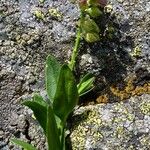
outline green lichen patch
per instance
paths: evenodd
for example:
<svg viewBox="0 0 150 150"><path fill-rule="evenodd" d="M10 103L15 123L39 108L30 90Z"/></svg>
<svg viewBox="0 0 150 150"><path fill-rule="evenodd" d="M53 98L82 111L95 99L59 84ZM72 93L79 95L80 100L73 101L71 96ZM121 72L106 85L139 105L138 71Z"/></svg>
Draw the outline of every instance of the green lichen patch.
<svg viewBox="0 0 150 150"><path fill-rule="evenodd" d="M136 46L133 50L131 54L130 55L134 57L140 57L142 52L140 47L138 46Z"/></svg>
<svg viewBox="0 0 150 150"><path fill-rule="evenodd" d="M85 148L87 143L90 142L90 144L94 146L95 144L96 146L97 141L102 140L103 136L100 132L99 130L98 130L101 125L101 121L100 116L97 110L90 110L92 111L87 111L89 112L84 114L87 115L83 118L87 118L78 125L78 122L76 122L77 126L75 125L73 130L71 134L71 138L73 150L76 150L80 148L82 150L87 149Z"/></svg>
<svg viewBox="0 0 150 150"><path fill-rule="evenodd" d="M63 19L62 18L62 14L55 8L49 8L48 13L49 11L49 15L59 20Z"/></svg>
<svg viewBox="0 0 150 150"><path fill-rule="evenodd" d="M91 105L79 108L79 110L76 110L75 113L78 117L74 119L73 128L71 132L71 138L73 149L73 150L77 150L79 149L83 150L92 148L95 149L107 149L126 150L124 149L134 150L135 146L132 141L136 140L138 145L138 149L140 149L144 150L149 144L148 142L149 140L148 136L150 129L148 124L149 120L149 108L150 102L149 104L150 99L148 94L147 94L139 96L131 97L128 101L124 102L123 101L111 104L109 103L105 104ZM78 114L84 114L85 111L89 113L85 113L86 118L82 116L82 118L84 118L83 122L82 119L77 122L77 118L81 115Z"/></svg>
<svg viewBox="0 0 150 150"><path fill-rule="evenodd" d="M148 135L146 136L142 136L139 140L141 144L146 146L149 147L150 147L150 141L149 143L150 139L150 136Z"/></svg>
<svg viewBox="0 0 150 150"><path fill-rule="evenodd" d="M44 20L44 16L45 17L43 12L40 10L35 10L33 13L37 19L42 20Z"/></svg>
<svg viewBox="0 0 150 150"><path fill-rule="evenodd" d="M140 105L140 109L143 114L148 115L150 116L150 102L145 103L147 102L145 102Z"/></svg>
<svg viewBox="0 0 150 150"><path fill-rule="evenodd" d="M40 40L40 32L37 30L30 30L29 32L21 34L22 33L18 33L15 37L15 39L16 43L22 46L32 45L36 43L37 45Z"/></svg>

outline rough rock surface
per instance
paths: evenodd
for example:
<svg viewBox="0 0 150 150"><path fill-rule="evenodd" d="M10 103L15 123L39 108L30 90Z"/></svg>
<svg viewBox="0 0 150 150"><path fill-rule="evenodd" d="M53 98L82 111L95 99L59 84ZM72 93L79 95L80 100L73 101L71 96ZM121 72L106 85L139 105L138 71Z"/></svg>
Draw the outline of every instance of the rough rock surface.
<svg viewBox="0 0 150 150"><path fill-rule="evenodd" d="M73 116L72 121L71 136L72 146L73 150L81 149L82 150L84 149L91 150L89 149L108 150L112 149L119 150L148 150L150 146L150 138L149 134L150 130L150 99L149 95L143 95L139 97L137 96L131 98L125 102L119 102L111 104L99 104L94 106L92 105L81 107L74 112L75 116Z"/></svg>
<svg viewBox="0 0 150 150"><path fill-rule="evenodd" d="M148 94L150 90L149 84L150 80L150 37L149 33L150 27L150 2L147 0L143 1L137 0L123 1L125 0L110 0L116 17L113 21L119 31L115 40L107 40L100 43L88 44L83 42L80 53L78 63L77 73L82 74L85 72L92 72L97 78L97 87L95 95L90 94L85 98L93 100L97 98L97 102L114 102L120 100L129 99L122 103L112 103L84 106L75 111L74 116L77 122L70 121L71 138L73 149L100 149L105 150L116 149L121 150L132 149L148 150L150 146L150 130L149 126L150 118L150 97ZM60 62L68 61L70 56L75 34L75 25L79 15L79 11L77 5L68 0L56 1L47 0L43 3L37 0L1 0L0 3L0 107L0 149L4 150L13 149L19 149L10 143L9 138L14 137L21 138L36 145L41 150L45 150L45 140L41 133L36 121L32 117L32 112L20 105L20 101L25 98L30 97L33 92L38 91L44 96L45 95L44 84L44 61L49 53L57 57ZM127 90L123 88L128 87L130 77L133 77L133 82L134 88L131 87ZM57 14L50 13L52 9L57 9ZM86 116L80 117L83 112L87 112ZM114 90L118 87L121 92ZM41 14L40 18L37 14Z"/></svg>

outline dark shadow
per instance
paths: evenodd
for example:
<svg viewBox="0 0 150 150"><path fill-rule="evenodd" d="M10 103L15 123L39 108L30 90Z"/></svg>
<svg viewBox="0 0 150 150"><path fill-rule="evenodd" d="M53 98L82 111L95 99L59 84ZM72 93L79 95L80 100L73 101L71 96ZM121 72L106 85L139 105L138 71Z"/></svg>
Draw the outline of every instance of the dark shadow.
<svg viewBox="0 0 150 150"><path fill-rule="evenodd" d="M129 55L129 50L132 50L134 47L134 43L131 37L130 36L126 36L124 32L128 31L131 27L127 21L122 24L119 23L117 19L114 15L110 15L106 14L100 18L96 20L95 20L99 26L101 30L102 37L100 42L94 43L90 43L90 44L83 41L80 51L79 56L83 56L81 55L89 53L90 55L93 59L93 64L90 64L89 67L77 65L76 72L77 70L78 77L88 72L92 72L95 77L96 75L96 79L95 84L96 86L94 90L86 95L85 97L82 97L82 101L84 104L84 100L91 100L95 99L98 95L100 95L101 91L105 89L109 90L108 86L109 87L113 85L119 84L120 88L123 88L125 84L124 80L127 76L127 73L134 64L134 62L132 59L130 53ZM108 26L113 28L113 33L107 30ZM116 102L117 100L118 99L112 98L110 102ZM110 90L108 92L111 96L112 97L113 95ZM78 62L79 63L81 62L81 58L79 57Z"/></svg>

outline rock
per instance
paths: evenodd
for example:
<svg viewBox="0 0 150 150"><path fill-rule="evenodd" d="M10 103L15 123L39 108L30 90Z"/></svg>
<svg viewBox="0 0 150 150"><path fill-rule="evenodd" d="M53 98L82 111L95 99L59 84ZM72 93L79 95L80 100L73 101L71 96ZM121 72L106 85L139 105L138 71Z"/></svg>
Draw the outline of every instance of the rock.
<svg viewBox="0 0 150 150"><path fill-rule="evenodd" d="M75 111L72 119L71 133L70 138L71 136L71 141L73 146L73 150L78 149L105 149L114 148L123 149L127 149L131 147L144 150L145 149L147 149L150 145L146 142L148 142L149 137L148 133L150 132L149 123L147 124L148 119L149 121L149 116L145 115L145 117L141 120L133 114L137 113L139 114L144 112L140 112L142 111L135 112L136 109L139 108L142 103L150 103L150 99L149 95L143 95L143 96L131 98L128 101L120 103L106 104L101 104L93 106L92 105L81 107ZM136 146L134 145L135 143L136 141Z"/></svg>
<svg viewBox="0 0 150 150"><path fill-rule="evenodd" d="M97 43L89 44L81 40L81 45L76 66L77 76L81 76L90 71L96 78L95 91L86 97L87 101L92 99L94 104L98 96L98 101L108 104L98 104L81 107L74 112L74 116L75 120L81 120L77 125L75 121L69 122L71 124L70 133L71 140L73 144L73 149L119 149L136 149L145 150L149 145L149 105L149 100L150 96L145 94L149 92L149 73L150 69L149 64L150 57L149 36L149 1L136 1L110 0L113 10L110 22L115 29L115 36L111 39L106 38ZM57 0L53 1L46 1L41 4L36 0L22 0L18 1L14 0L0 0L0 82L0 107L0 149L4 150L9 149L13 150L20 149L9 142L10 138L16 136L35 144L41 150L46 149L45 140L37 122L32 117L33 112L20 104L22 100L31 99L33 92L38 92L47 100L44 85L44 68L45 60L48 54L54 55L61 63L69 61L74 41L76 29L76 23L79 17L79 11L77 5L72 3L68 0L62 1ZM34 15L32 11L38 8L45 14L43 20L38 20ZM60 19L51 16L47 13L50 8L58 10L62 16ZM138 67L145 68L146 72L139 75L136 71ZM135 48L137 46L141 48L141 52L138 56ZM129 100L125 102L119 102L124 98ZM106 17L101 21L106 23ZM133 79L133 86L131 83L129 79ZM82 112L88 118L81 116Z"/></svg>

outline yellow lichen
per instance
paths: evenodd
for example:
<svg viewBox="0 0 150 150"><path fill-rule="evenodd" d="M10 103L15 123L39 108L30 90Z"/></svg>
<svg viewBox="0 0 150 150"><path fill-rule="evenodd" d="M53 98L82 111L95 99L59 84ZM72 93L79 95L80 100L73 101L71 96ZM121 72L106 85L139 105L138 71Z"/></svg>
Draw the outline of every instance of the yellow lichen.
<svg viewBox="0 0 150 150"><path fill-rule="evenodd" d="M127 81L127 86L125 88L126 93L132 93L132 92L135 88L135 86L133 84L133 79L129 79L128 83Z"/></svg>
<svg viewBox="0 0 150 150"><path fill-rule="evenodd" d="M135 150L134 146L132 145L131 144L128 148L128 150Z"/></svg>
<svg viewBox="0 0 150 150"><path fill-rule="evenodd" d="M108 95L106 94L101 96L100 96L95 100L99 103L106 103L110 100L108 100Z"/></svg>
<svg viewBox="0 0 150 150"><path fill-rule="evenodd" d="M94 124L92 125L96 124L94 125L100 125L101 123L100 117L99 116L98 111L92 111L90 112L89 113L87 120L86 118L86 123L89 124Z"/></svg>
<svg viewBox="0 0 150 150"><path fill-rule="evenodd" d="M141 55L141 48L138 46L137 46L133 49L133 53L132 51L131 56L136 57L140 57Z"/></svg>
<svg viewBox="0 0 150 150"><path fill-rule="evenodd" d="M124 129L121 125L121 127L117 127L116 132L116 134L117 138L123 137L122 136L124 133Z"/></svg>
<svg viewBox="0 0 150 150"><path fill-rule="evenodd" d="M137 86L133 84L133 81L137 79L136 78L133 74L133 77L131 77L127 80L124 82L126 82L125 86L123 90L120 90L119 87L118 87L114 85L110 86L109 88L112 94L120 99L121 101L129 98L132 96L137 96L135 95L139 96L143 94L150 94L150 83L148 82L147 82L142 86ZM96 100L96 102L101 103L105 103L109 102L110 96L110 94L106 91L110 91L109 90L105 91L107 90L103 91L105 92L104 94L99 96Z"/></svg>
<svg viewBox="0 0 150 150"><path fill-rule="evenodd" d="M71 137L73 148L73 150L75 150L79 147L77 146L80 145L80 147L84 147L85 143L86 129L85 131L83 130L87 128L84 128L84 126L79 125L72 133L70 137Z"/></svg>
<svg viewBox="0 0 150 150"><path fill-rule="evenodd" d="M149 135L147 136L143 136L145 137L140 138L140 140L139 140L142 145L148 145L146 146L150 147L150 141L149 143L150 139Z"/></svg>
<svg viewBox="0 0 150 150"><path fill-rule="evenodd" d="M146 83L142 86L136 86L136 88L133 84L133 80L129 80L127 83L125 88L123 89L125 90L119 90L119 88L117 87L111 86L110 89L112 93L116 96L120 98L120 100L128 99L129 98L132 96L139 95L137 96L144 94L150 94L150 83Z"/></svg>
<svg viewBox="0 0 150 150"><path fill-rule="evenodd" d="M98 126L99 128L102 122L100 118L100 116L98 112L99 111L93 110L92 110L89 112L85 114L89 116L84 117L87 118L81 122L80 122L79 126L77 122L77 127L76 124L72 132L70 137L71 137L72 144L73 148L73 150L76 150L80 148L81 150L86 148L84 147L86 143L86 141L90 139L90 143L93 145L95 145L97 141L101 139L103 137L101 133L98 130ZM91 127L92 125L92 129Z"/></svg>
<svg viewBox="0 0 150 150"><path fill-rule="evenodd" d="M127 115L127 119L130 121L133 121L135 117L133 114L128 113Z"/></svg>
<svg viewBox="0 0 150 150"><path fill-rule="evenodd" d="M44 20L44 13L40 10L35 10L33 13L37 19L42 20Z"/></svg>
<svg viewBox="0 0 150 150"><path fill-rule="evenodd" d="M134 91L132 92L132 96L138 95L139 96L143 94L143 93L147 93L147 87L136 87Z"/></svg>
<svg viewBox="0 0 150 150"><path fill-rule="evenodd" d="M147 103L142 103L140 106L140 108L143 114L148 115L150 115L150 103L149 102Z"/></svg>
<svg viewBox="0 0 150 150"><path fill-rule="evenodd" d="M49 14L53 17L57 18L58 19L62 19L62 15L58 10L54 8L50 8L49 10Z"/></svg>

